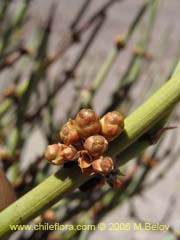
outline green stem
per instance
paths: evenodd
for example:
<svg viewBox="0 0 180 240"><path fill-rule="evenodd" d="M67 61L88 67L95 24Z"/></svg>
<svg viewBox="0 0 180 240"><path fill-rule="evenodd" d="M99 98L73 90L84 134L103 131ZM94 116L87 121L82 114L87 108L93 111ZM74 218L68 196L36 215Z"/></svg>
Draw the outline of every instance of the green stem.
<svg viewBox="0 0 180 240"><path fill-rule="evenodd" d="M115 156L128 146L135 141L152 127L156 123L167 114L174 104L175 105L179 100L180 98L180 73L177 74L162 87L148 100L143 104L133 113L125 119L125 130L123 134L119 137L111 144L109 149L108 154L112 156Z"/></svg>
<svg viewBox="0 0 180 240"><path fill-rule="evenodd" d="M80 173L79 169L75 168L69 169L62 169L58 172L48 178L43 182L18 200L2 212L0 214L0 237L4 236L10 231L9 224L21 224L27 222L58 201L63 198L88 179L88 177ZM176 71L176 75L170 80L149 99L125 120L125 132L110 145L110 150L107 152L112 156L116 156L131 144L133 145L128 148L127 153L132 157L132 153L138 154L137 153L148 145L148 140L139 141L139 145L136 143L132 144L134 142L154 125L170 111L180 99L180 72L177 67ZM126 156L122 152L121 159Z"/></svg>

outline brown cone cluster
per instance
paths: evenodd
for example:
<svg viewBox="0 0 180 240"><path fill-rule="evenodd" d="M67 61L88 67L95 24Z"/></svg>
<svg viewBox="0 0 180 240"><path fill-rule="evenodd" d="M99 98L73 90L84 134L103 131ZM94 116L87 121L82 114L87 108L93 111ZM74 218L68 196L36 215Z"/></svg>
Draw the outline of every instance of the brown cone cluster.
<svg viewBox="0 0 180 240"><path fill-rule="evenodd" d="M79 166L84 174L88 175L92 175L98 173L103 174L107 174L111 172L114 168L114 164L111 157L105 155L109 142L113 140L119 136L122 132L124 128L124 119L121 113L117 111L113 111L106 114L100 119L98 115L91 109L82 109L77 115L75 119L69 119L65 125L62 128L59 134L60 138L63 143L59 143L50 145L46 147L45 154L45 158L53 164L58 165L62 165L66 162L71 161L77 161Z"/></svg>

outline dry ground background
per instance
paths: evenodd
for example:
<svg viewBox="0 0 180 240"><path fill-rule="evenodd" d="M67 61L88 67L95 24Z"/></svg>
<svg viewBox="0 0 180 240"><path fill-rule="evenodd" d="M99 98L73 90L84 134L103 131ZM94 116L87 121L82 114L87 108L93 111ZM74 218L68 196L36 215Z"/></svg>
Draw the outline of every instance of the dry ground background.
<svg viewBox="0 0 180 240"><path fill-rule="evenodd" d="M162 0L160 6L157 19L152 36L149 51L153 56L153 61L144 64L141 78L132 90L132 97L135 103L134 108L139 105L147 97L146 92L150 83L166 77L170 66L179 49L180 31L180 0ZM180 210L180 161L176 161L166 176L154 186L146 190L143 195L134 197L131 201L125 203L108 214L102 221L106 223L115 222L136 222L139 220L129 216L130 210L133 206L137 215L141 221L157 223L161 221L164 215L171 205L170 213L164 222L180 230L180 220L179 216ZM108 11L106 22L98 35L77 73L77 78L82 79L87 83L94 77L112 46L113 40L117 34L125 32L143 0L124 0L123 2L114 4ZM123 72L130 58L130 54L136 41L143 32L143 29L141 33L137 31L127 49L121 53L104 83L102 87L96 95L93 103L95 109L98 113L102 112L106 105L119 77ZM56 14L51 42L50 52L55 52L62 40L61 38L68 26L83 0L59 0L55 14ZM90 240L101 239L111 239L115 240L124 239L129 240L174 239L166 232L162 232L132 231L122 231L118 232L114 231L96 231L91 235ZM46 20L49 9L54 0L34 0L29 9L29 18L24 30L25 34L26 41L36 25L42 24ZM22 168L25 168L34 158L37 154L42 152L46 144L43 139L43 134L37 127L29 137L22 158ZM56 122L62 120L68 109L74 95L73 84L69 82L58 96L61 114L57 110L56 117ZM76 46L67 55L62 62L58 61L49 72L49 79L53 78L62 66L69 66L78 49ZM7 87L13 74L21 66L17 64L16 69L11 70L7 70L0 75L2 89ZM94 0L88 13L89 15L96 9L103 4L106 0ZM178 133L175 137L175 144L172 146L175 152L179 147L180 128L174 131ZM154 178L158 172L163 166L163 164L149 176L148 181ZM169 145L168 138L172 137L175 132L169 134L162 150L162 153ZM14 1L15 8L19 1ZM180 114L180 107L178 107L177 114Z"/></svg>

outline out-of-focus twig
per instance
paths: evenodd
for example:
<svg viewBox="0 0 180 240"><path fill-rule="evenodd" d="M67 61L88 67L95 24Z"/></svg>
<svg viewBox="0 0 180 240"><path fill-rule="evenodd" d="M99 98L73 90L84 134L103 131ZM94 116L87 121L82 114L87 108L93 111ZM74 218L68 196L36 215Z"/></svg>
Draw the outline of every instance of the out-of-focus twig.
<svg viewBox="0 0 180 240"><path fill-rule="evenodd" d="M135 52L137 53L133 55L129 64L126 71L123 76L119 81L118 84L115 89L111 102L105 111L111 111L116 108L116 109L120 108L121 102L127 95L131 87L135 82L138 78L140 74L144 58L144 53L146 52L149 42L152 31L156 17L157 10L158 4L158 0L153 0L148 2L150 10L149 11L149 17L145 32L143 36L141 41L137 44L137 47L135 47L139 50Z"/></svg>
<svg viewBox="0 0 180 240"><path fill-rule="evenodd" d="M82 5L77 13L77 14L74 19L70 25L70 27L74 32L74 28L75 30L80 20L83 16L90 5L91 4L93 0L85 0L82 4Z"/></svg>
<svg viewBox="0 0 180 240"><path fill-rule="evenodd" d="M105 16L103 16L99 21L92 31L84 46L79 54L76 59L73 65L70 70L66 70L64 74L63 75L63 79L61 79L61 81L56 82L54 88L47 98L44 103L42 103L38 110L34 113L33 113L29 116L27 116L26 120L29 121L31 121L38 116L41 112L48 104L51 99L56 96L56 95L59 91L65 85L68 80L70 80L74 79L75 71L78 66L92 43L101 27L105 19Z"/></svg>
<svg viewBox="0 0 180 240"><path fill-rule="evenodd" d="M4 60L0 62L0 71L6 68L10 67L24 55L29 54L30 54L30 51L28 49L24 48L21 48L16 51L7 56Z"/></svg>
<svg viewBox="0 0 180 240"><path fill-rule="evenodd" d="M107 57L107 58L97 75L91 85L89 89L83 89L81 90L82 100L82 107L90 107L92 100L93 97L103 82L105 78L108 74L110 70L113 65L119 54L127 45L134 31L138 25L141 19L146 11L147 7L149 6L148 2L144 2L141 7L138 11L129 28L126 34L121 36L117 36L113 49L112 49Z"/></svg>
<svg viewBox="0 0 180 240"><path fill-rule="evenodd" d="M48 42L54 15L54 4L51 9L48 21L43 33L42 36L40 43L39 48L35 57L35 59L36 63L33 71L30 77L27 87L20 100L19 103L17 110L17 118L16 127L17 128L13 129L12 133L9 138L9 151L12 155L13 154L15 150L20 143L21 135L21 133L23 126L24 119L31 95L32 95L42 77L45 75L47 69L45 68L44 67L44 59L46 59Z"/></svg>
<svg viewBox="0 0 180 240"><path fill-rule="evenodd" d="M2 40L0 42L0 53L2 54L8 45L8 44L11 39L12 35L18 28L18 27L22 25L23 21L29 5L29 4L31 1L24 0L26 1L22 1L19 8L17 13L11 23L5 28L5 32L3 33Z"/></svg>

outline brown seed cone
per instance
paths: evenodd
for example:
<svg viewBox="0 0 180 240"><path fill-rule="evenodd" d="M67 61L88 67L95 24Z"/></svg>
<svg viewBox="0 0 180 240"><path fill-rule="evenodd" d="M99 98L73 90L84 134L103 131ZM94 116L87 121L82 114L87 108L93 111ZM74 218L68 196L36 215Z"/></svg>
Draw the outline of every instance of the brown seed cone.
<svg viewBox="0 0 180 240"><path fill-rule="evenodd" d="M117 48L123 48L125 46L126 42L126 37L122 35L118 35L115 40L115 41Z"/></svg>
<svg viewBox="0 0 180 240"><path fill-rule="evenodd" d="M89 137L89 136L98 134L100 132L101 128L100 120L97 114L91 109L82 109L77 115L75 120L76 122L76 127L78 132L80 136L84 138Z"/></svg>
<svg viewBox="0 0 180 240"><path fill-rule="evenodd" d="M71 145L68 146L64 144L58 144L62 146L60 147L62 152L62 154L65 160L74 160L76 159L78 155L77 151L75 147Z"/></svg>
<svg viewBox="0 0 180 240"><path fill-rule="evenodd" d="M87 150L83 150L79 152L78 164L81 169L87 168L91 166L92 162L92 158L90 154L89 154Z"/></svg>
<svg viewBox="0 0 180 240"><path fill-rule="evenodd" d="M107 174L111 172L114 168L114 164L112 158L111 158L107 156L104 157L102 156L96 159L92 162L92 167L96 173Z"/></svg>
<svg viewBox="0 0 180 240"><path fill-rule="evenodd" d="M70 145L70 144L72 145L78 143L79 139L79 136L77 131L76 126L75 120L71 119L69 119L67 123L63 126L60 132L60 138L66 145Z"/></svg>
<svg viewBox="0 0 180 240"><path fill-rule="evenodd" d="M71 145L68 146L64 144L62 144L58 143L60 144L56 144L50 145L48 146L45 152L45 156L47 160L51 162L53 164L57 165L61 165L66 161L72 161L76 159L78 155L77 150Z"/></svg>
<svg viewBox="0 0 180 240"><path fill-rule="evenodd" d="M45 151L45 155L44 153L45 158L49 161L51 161L56 158L57 155L59 151L59 145L57 144L51 144L53 145L48 145Z"/></svg>
<svg viewBox="0 0 180 240"><path fill-rule="evenodd" d="M118 137L121 132L123 131L124 127L124 119L122 115L117 111L111 111L113 112L109 112L102 117L100 121L101 123L101 133L108 141L112 141L113 140L117 137Z"/></svg>
<svg viewBox="0 0 180 240"><path fill-rule="evenodd" d="M84 143L84 148L93 156L99 156L101 155L107 150L108 146L108 142L103 136L99 135L94 135L96 136L91 136L86 139Z"/></svg>

